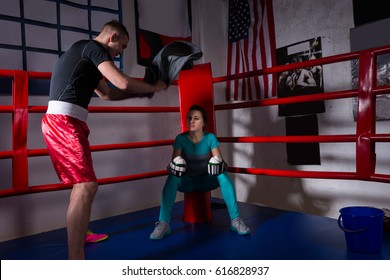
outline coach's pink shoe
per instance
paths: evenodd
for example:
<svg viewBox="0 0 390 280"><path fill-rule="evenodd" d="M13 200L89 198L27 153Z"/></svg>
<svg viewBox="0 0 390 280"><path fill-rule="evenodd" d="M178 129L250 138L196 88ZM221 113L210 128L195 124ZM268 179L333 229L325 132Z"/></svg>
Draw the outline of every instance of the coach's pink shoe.
<svg viewBox="0 0 390 280"><path fill-rule="evenodd" d="M106 234L102 234L94 233L90 230L88 230L86 234L85 241L85 243L94 243L102 241L107 239L108 237L108 235Z"/></svg>

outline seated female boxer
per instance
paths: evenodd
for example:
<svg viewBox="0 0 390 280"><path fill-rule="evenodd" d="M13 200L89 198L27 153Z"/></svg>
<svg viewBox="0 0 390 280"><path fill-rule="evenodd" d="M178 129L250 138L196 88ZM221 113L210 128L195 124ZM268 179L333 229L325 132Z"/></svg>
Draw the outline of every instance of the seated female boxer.
<svg viewBox="0 0 390 280"><path fill-rule="evenodd" d="M187 115L187 122L189 130L178 135L174 141L173 148L172 160L168 167L169 173L163 189L160 210L159 221L157 222L154 230L149 238L155 240L161 239L170 234L171 230L169 225L171 217L171 211L175 201L177 191L185 192L200 191L209 191L220 187L222 195L226 203L231 221L231 229L241 235L250 234L250 230L240 217L234 186L227 171L227 166L222 157L219 147L219 142L214 134L204 131L208 119L205 111L201 106L193 105L190 109ZM210 152L212 156L210 159Z"/></svg>

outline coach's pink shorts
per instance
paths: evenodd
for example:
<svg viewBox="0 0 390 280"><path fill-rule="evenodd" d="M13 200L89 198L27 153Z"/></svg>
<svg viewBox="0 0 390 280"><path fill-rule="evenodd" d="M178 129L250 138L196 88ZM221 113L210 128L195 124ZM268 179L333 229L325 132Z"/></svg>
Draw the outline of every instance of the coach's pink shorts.
<svg viewBox="0 0 390 280"><path fill-rule="evenodd" d="M52 161L57 174L60 180L66 184L71 183L73 184L87 182L98 182L93 168L90 145L88 138L90 132L86 123L76 118L65 115L57 114L45 114L41 123L43 135Z"/></svg>

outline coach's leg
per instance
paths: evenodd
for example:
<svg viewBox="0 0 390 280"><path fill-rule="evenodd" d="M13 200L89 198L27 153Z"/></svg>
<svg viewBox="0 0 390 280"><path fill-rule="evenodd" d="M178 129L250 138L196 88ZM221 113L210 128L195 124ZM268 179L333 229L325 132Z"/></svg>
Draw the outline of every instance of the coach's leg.
<svg viewBox="0 0 390 280"><path fill-rule="evenodd" d="M74 185L70 196L70 200L67 212L66 219L68 239L68 255L69 259L84 259L85 257L84 253L85 237L90 219L92 204L98 188L98 182L88 182L86 183L79 183Z"/></svg>

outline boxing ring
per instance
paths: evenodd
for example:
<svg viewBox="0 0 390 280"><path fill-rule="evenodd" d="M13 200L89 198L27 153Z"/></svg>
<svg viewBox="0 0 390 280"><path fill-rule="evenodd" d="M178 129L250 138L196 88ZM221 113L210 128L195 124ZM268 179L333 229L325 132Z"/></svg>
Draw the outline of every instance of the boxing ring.
<svg viewBox="0 0 390 280"><path fill-rule="evenodd" d="M304 178L358 180L390 183L390 174L376 173L375 143L390 142L390 134L376 134L376 95L390 93L390 86L376 86L376 60L379 55L390 53L390 46L378 48L321 58L314 60L264 69L233 76L212 77L211 64L199 64L190 70L182 71L178 80L173 83L178 85L180 106L176 107L89 106L90 114L117 112L129 114L144 113L158 113L167 112L180 114L182 131L186 130L186 115L189 107L194 103L204 106L210 117L207 130L216 133L221 143L353 143L356 147L356 172L350 172L266 169L262 168L229 166L230 173L257 175ZM326 100L349 98L358 98L359 103L356 122L356 133L340 135L294 136L244 136L220 137L216 131L215 116L216 111L231 110ZM215 84L252 76L276 74L281 72L305 67L343 62L353 60L359 60L359 81L357 89L346 90L297 96L214 105L213 88ZM0 151L0 159L12 159L12 187L0 189L0 198L69 189L71 185L60 184L28 185L28 161L30 157L48 157L47 149L29 149L27 145L28 119L30 114L45 113L47 106L29 106L29 79L49 80L52 73L43 73L13 70L0 70L0 77L10 79L12 83L12 105L0 105L0 113L12 113L12 149ZM175 206L173 213L179 207L184 206L184 215L179 218L185 222L189 222L195 227L203 228L205 223L196 223L211 220L213 214L211 208L212 199L210 192L184 193L184 201ZM125 149L151 148L161 146L172 146L173 139L165 140L97 145L91 145L92 152ZM150 172L98 179L99 184L103 185L163 176L168 174L167 170L155 170ZM266 210L267 214L261 218L257 208L255 221L284 215L284 223L294 223L298 227L300 222L306 223L308 218L311 222L313 217L303 218L300 214L285 213L280 210ZM336 254L327 247L324 249L331 258L363 258L354 254L344 256L345 249L341 230L337 237L337 246L341 246L342 250ZM167 256L153 248L149 251L143 247L138 251L151 254L147 256L142 255L137 258L194 258L194 254L188 255ZM208 252L198 258L238 258L234 254L226 256L214 255ZM320 255L284 255L284 258L324 258ZM259 252L254 258L263 258L274 259L278 256ZM323 218L327 227L336 227L333 219ZM390 259L390 240L387 240L385 259ZM160 250L167 250L167 246L178 246L167 238L166 245ZM244 214L253 206L244 205L239 206ZM266 240L260 233L251 242ZM151 215L155 219L157 212L157 207ZM94 252L96 258L107 258L107 256L100 256ZM282 251L285 243L278 241ZM241 250L243 243L240 248L232 246L232 250ZM144 237L149 235L149 231L141 233ZM115 258L130 258L127 256L119 255ZM296 239L297 246L304 246ZM24 253L23 257L28 258L28 253ZM198 87L192 86L196 80ZM269 248L269 253L276 248ZM126 224L131 220L126 218ZM3 246L9 246L6 241ZM247 254L254 254L248 250ZM153 210L144 210L148 213ZM147 222L153 226L152 221ZM31 253L33 259L35 253Z"/></svg>
<svg viewBox="0 0 390 280"><path fill-rule="evenodd" d="M381 174L375 173L376 160L375 153L375 142L390 142L390 134L376 134L375 116L376 96L389 93L390 86L376 86L376 61L378 56L390 52L389 46L332 56L319 59L254 71L234 76L212 77L210 64L197 65L191 70L182 71L177 82L179 93L180 107L146 107L112 106L89 106L89 112L93 114L117 112L124 113L143 113L180 112L182 131L186 130L185 118L187 110L191 104L197 103L205 107L210 117L208 130L217 134L215 126L215 111L230 110L306 102L356 97L359 103L356 124L356 134L335 135L299 136L273 136L219 137L220 143L340 143L345 142L356 143L356 172L350 172L285 170L230 166L229 171L233 173L304 178L363 180L381 182L390 182L390 174ZM228 104L214 105L213 88L214 84L260 75L268 75L301 68L347 61L359 60L359 81L357 89L288 97L267 99L257 101L239 102ZM0 151L0 159L12 159L12 187L0 189L0 197L12 196L68 189L72 185L59 184L52 184L28 186L28 157L35 157L48 156L47 149L28 149L27 142L28 118L30 114L46 112L47 106L29 106L29 79L40 79L49 80L52 73L45 73L13 70L0 70L0 77L12 79L12 105L6 106L0 106L0 113L12 113L12 150ZM171 145L174 139L153 141L98 145L91 146L92 152L104 151L120 149L135 149ZM191 205L188 209L198 208L185 219L189 221L200 221L210 219L209 213L202 213L204 203L208 203L209 194L197 194L191 193L185 195L185 201ZM98 179L100 185L143 179L167 175L167 170L158 170L145 173ZM199 80L196 87L191 86Z"/></svg>

